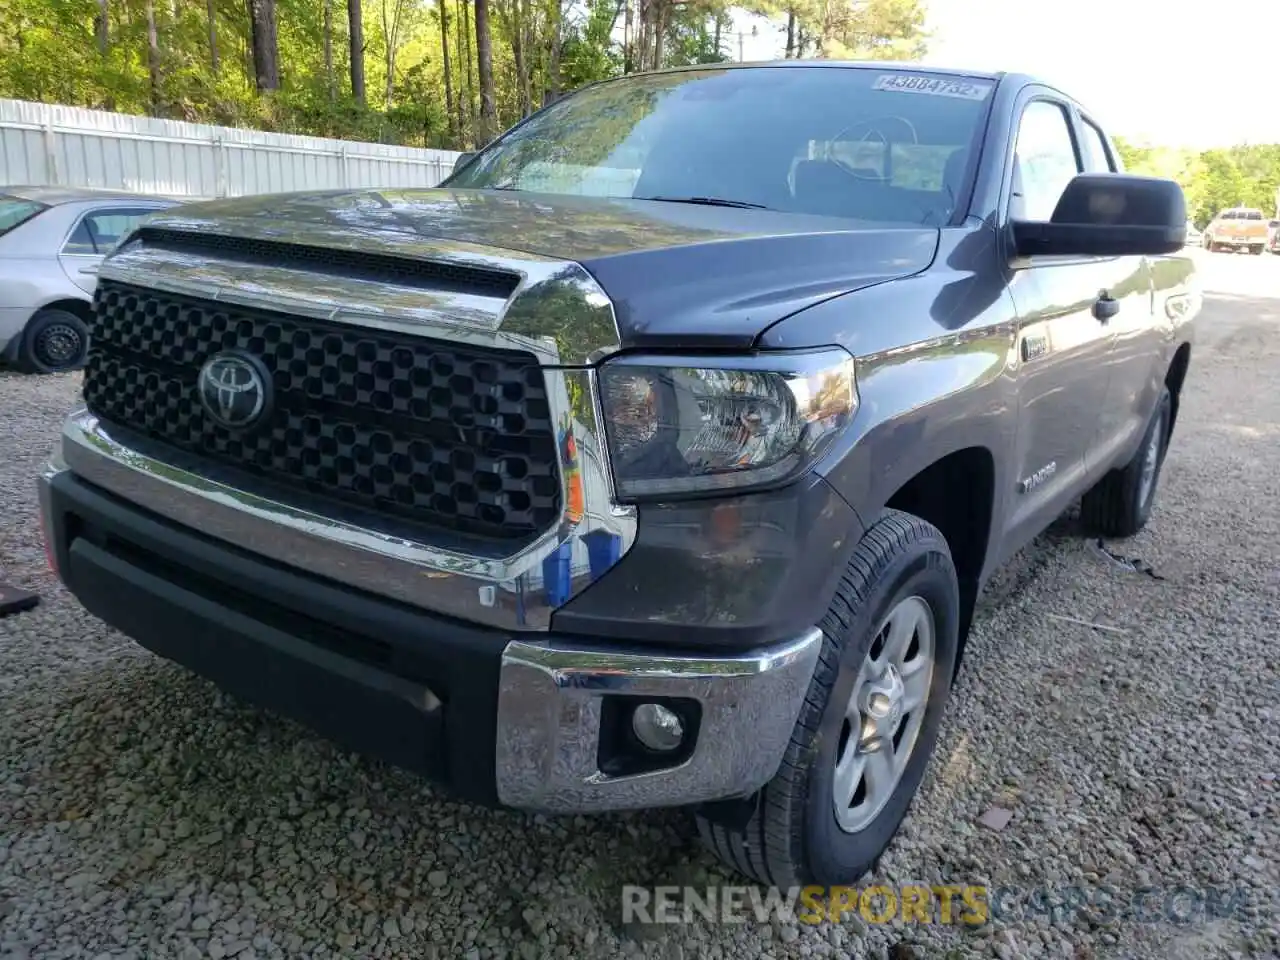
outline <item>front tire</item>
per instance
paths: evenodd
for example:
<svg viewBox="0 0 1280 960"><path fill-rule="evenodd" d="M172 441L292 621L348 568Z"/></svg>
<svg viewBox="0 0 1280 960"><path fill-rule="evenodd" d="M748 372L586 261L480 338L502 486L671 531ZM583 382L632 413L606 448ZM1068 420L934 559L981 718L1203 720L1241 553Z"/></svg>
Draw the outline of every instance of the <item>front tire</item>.
<svg viewBox="0 0 1280 960"><path fill-rule="evenodd" d="M959 587L947 541L935 527L912 515L889 511L863 535L820 625L825 638L817 667L780 770L761 791L754 811L745 825L731 826L698 815L699 832L707 846L730 867L762 884L851 884L872 868L895 834L919 786L935 744L953 678L959 623Z"/></svg>
<svg viewBox="0 0 1280 960"><path fill-rule="evenodd" d="M18 355L18 367L25 372L46 374L66 372L78 369L84 365L88 354L89 331L84 321L74 314L64 310L47 308L37 312L26 325Z"/></svg>
<svg viewBox="0 0 1280 960"><path fill-rule="evenodd" d="M1126 465L1112 470L1084 495L1081 504L1081 518L1085 526L1103 536L1120 538L1134 535L1146 526L1153 508L1160 475L1168 445L1172 420L1172 398L1167 388L1163 388L1138 450Z"/></svg>
<svg viewBox="0 0 1280 960"><path fill-rule="evenodd" d="M1257 256L1262 254L1264 249L1264 245L1255 245L1250 247L1249 251L1251 255Z"/></svg>

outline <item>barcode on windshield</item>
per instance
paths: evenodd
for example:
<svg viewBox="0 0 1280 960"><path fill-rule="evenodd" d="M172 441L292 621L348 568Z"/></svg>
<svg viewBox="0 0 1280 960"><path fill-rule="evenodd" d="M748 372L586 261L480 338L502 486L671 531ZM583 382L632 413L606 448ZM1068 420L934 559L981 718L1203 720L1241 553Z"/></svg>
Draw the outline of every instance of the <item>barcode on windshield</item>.
<svg viewBox="0 0 1280 960"><path fill-rule="evenodd" d="M990 84L928 76L893 74L879 76L873 85L874 90L923 94L973 100L984 100L992 88Z"/></svg>

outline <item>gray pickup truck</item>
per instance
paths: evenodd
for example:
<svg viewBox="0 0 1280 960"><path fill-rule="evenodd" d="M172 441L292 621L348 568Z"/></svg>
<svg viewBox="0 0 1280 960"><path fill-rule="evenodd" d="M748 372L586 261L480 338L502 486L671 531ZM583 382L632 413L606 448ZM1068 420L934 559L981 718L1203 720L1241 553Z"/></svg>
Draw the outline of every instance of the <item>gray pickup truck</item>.
<svg viewBox="0 0 1280 960"><path fill-rule="evenodd" d="M148 218L102 264L81 410L71 415L39 485L51 565L88 609L154 651L356 749L435 778L469 801L561 813L688 805L711 849L746 875L780 885L856 881L891 841L926 770L984 580L1081 496L1083 521L1101 536L1130 536L1146 524L1183 389L1199 295L1183 245L1187 212L1176 183L1124 175L1107 136L1073 99L1026 76L945 72L912 65L788 62L776 65L692 68L609 80L560 99L465 160L440 189L306 193L195 204Z"/></svg>

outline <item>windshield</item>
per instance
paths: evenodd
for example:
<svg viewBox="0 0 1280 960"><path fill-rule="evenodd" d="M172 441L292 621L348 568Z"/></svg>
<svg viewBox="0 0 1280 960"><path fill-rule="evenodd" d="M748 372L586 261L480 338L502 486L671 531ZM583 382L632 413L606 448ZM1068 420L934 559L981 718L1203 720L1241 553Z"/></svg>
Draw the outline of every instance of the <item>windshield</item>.
<svg viewBox="0 0 1280 960"><path fill-rule="evenodd" d="M562 99L500 139L448 182L449 187L500 189L562 195L695 201L719 200L782 211L914 224L948 222L962 191L968 157L980 131L993 81L872 68L765 67L697 70L630 77L593 86Z"/></svg>
<svg viewBox="0 0 1280 960"><path fill-rule="evenodd" d="M17 226L33 217L38 213L47 208L44 204L0 193L0 235L5 234Z"/></svg>

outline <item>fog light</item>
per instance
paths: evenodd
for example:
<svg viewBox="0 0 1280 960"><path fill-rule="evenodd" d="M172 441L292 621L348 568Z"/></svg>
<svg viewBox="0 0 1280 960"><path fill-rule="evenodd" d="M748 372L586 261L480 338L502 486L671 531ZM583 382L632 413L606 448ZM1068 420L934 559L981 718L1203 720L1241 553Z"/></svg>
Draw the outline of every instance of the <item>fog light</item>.
<svg viewBox="0 0 1280 960"><path fill-rule="evenodd" d="M672 710L660 704L652 703L643 703L634 710L632 717L632 728L637 738L644 746L655 751L668 752L676 749L680 746L684 736L684 728L679 716Z"/></svg>

